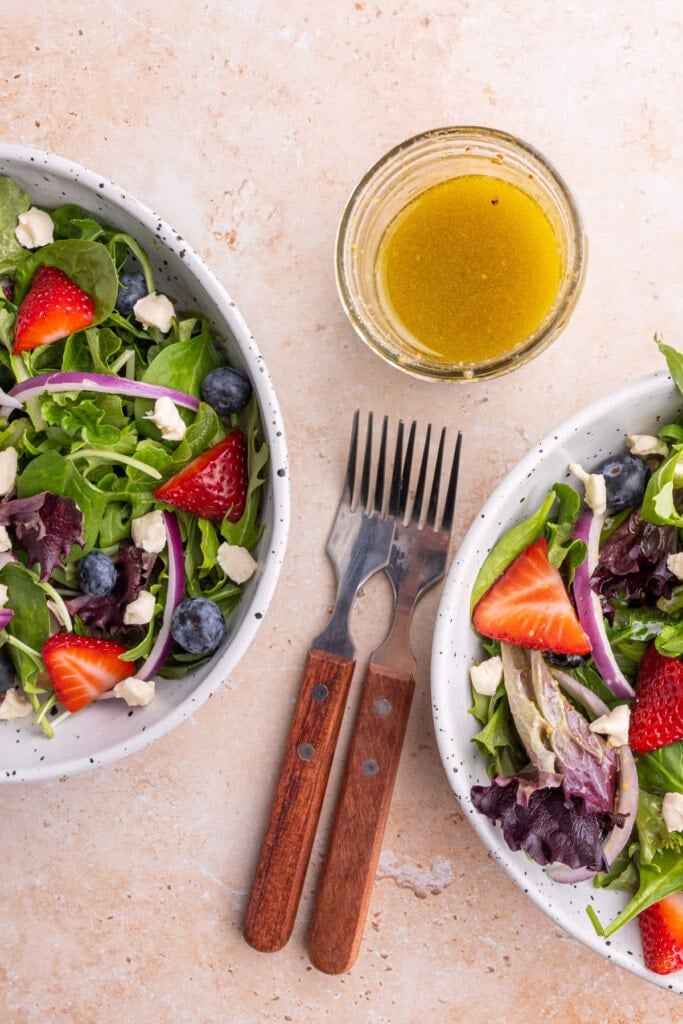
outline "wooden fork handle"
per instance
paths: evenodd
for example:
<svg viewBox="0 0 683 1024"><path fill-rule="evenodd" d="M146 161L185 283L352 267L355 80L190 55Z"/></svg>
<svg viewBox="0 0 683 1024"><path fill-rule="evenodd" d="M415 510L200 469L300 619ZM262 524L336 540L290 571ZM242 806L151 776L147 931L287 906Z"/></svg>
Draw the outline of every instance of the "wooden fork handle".
<svg viewBox="0 0 683 1024"><path fill-rule="evenodd" d="M354 660L312 648L308 654L271 808L270 818L264 838L246 911L244 933L247 942L256 949L265 952L275 952L285 945L291 935L302 890L355 664Z"/></svg>
<svg viewBox="0 0 683 1024"><path fill-rule="evenodd" d="M317 892L308 937L308 948L311 961L318 969L330 974L347 972L356 960L362 937L414 690L414 677L371 664L365 679L351 741L328 848Z"/></svg>

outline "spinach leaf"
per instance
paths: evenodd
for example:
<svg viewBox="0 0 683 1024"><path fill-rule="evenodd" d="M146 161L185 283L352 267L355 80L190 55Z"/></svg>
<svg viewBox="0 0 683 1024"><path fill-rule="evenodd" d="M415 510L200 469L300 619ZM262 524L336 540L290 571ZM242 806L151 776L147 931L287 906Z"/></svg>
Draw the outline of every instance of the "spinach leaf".
<svg viewBox="0 0 683 1024"><path fill-rule="evenodd" d="M546 530L548 538L548 556L551 565L558 569L566 562L569 572L569 583L573 575L573 570L584 561L586 553L585 542L573 540L573 531L581 510L581 499L577 491L569 485L556 483L553 489L559 500L558 512L547 523Z"/></svg>
<svg viewBox="0 0 683 1024"><path fill-rule="evenodd" d="M638 757L638 775L641 788L653 793L663 794L667 792L676 792L683 793L683 741L679 741Z"/></svg>
<svg viewBox="0 0 683 1024"><path fill-rule="evenodd" d="M648 481L641 509L641 517L649 522L659 525L673 525L683 528L683 517L677 510L674 498L674 490L678 483L676 479L678 464L683 452L683 444L675 444L672 449L670 454L655 471Z"/></svg>
<svg viewBox="0 0 683 1024"><path fill-rule="evenodd" d="M50 633L50 618L44 591L40 585L36 574L18 563L8 563L0 569L0 580L8 589L7 605L15 613L6 628L7 633L18 640L24 645L39 654ZM38 662L19 647L8 642L6 648L17 674L28 694L33 696L37 691L36 684L40 666Z"/></svg>
<svg viewBox="0 0 683 1024"><path fill-rule="evenodd" d="M14 232L18 222L19 215L27 211L31 205L31 198L22 192L17 184L10 177L0 176L0 276L13 273L18 264L26 257L27 252L16 239Z"/></svg>
<svg viewBox="0 0 683 1024"><path fill-rule="evenodd" d="M96 544L102 516L108 500L107 495L91 486L71 462L55 451L49 451L39 455L30 462L18 477L17 486L18 498L28 497L46 490L52 493L69 497L76 502L84 517L84 532L85 544L83 548L78 547L79 557L88 552Z"/></svg>
<svg viewBox="0 0 683 1024"><path fill-rule="evenodd" d="M531 517L507 531L497 542L484 561L476 578L472 591L470 606L471 612L493 583L524 550L541 536L550 513L557 500L557 496L554 490L548 494L539 508Z"/></svg>
<svg viewBox="0 0 683 1024"><path fill-rule="evenodd" d="M667 896L683 890L683 857L680 849L672 849L661 852L648 864L640 863L638 867L639 871L639 887L635 894L618 916L606 928L601 925L592 909L590 915L597 933L607 938L648 907Z"/></svg>
<svg viewBox="0 0 683 1024"><path fill-rule="evenodd" d="M64 239L45 246L28 256L16 267L14 301L19 303L28 290L35 271L42 265L57 267L63 271L82 289L89 294L95 304L94 325L106 319L114 308L118 290L118 277L116 268L105 247L94 241L75 239Z"/></svg>

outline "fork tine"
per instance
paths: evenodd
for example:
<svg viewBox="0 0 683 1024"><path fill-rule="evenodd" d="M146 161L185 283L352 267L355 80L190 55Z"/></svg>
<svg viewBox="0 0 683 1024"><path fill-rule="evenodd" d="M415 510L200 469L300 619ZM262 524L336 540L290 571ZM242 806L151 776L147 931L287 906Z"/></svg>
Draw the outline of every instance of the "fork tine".
<svg viewBox="0 0 683 1024"><path fill-rule="evenodd" d="M399 494L399 515L404 518L407 508L410 484L416 427L416 422L413 421L410 428L406 448L405 458L402 465L400 491Z"/></svg>
<svg viewBox="0 0 683 1024"><path fill-rule="evenodd" d="M391 483L389 501L389 515L395 517L400 515L401 468L403 461L403 442L404 424L401 419L398 424L395 453Z"/></svg>
<svg viewBox="0 0 683 1024"><path fill-rule="evenodd" d="M444 450L445 442L445 428L442 428L440 436L436 460L435 465L427 515L426 525L436 528L438 502Z"/></svg>
<svg viewBox="0 0 683 1024"><path fill-rule="evenodd" d="M370 473L372 453L373 414L370 411L368 415L366 440L361 475L360 503L362 508L367 510L369 500L370 488Z"/></svg>
<svg viewBox="0 0 683 1024"><path fill-rule="evenodd" d="M388 430L388 415L383 417L380 445L379 449L376 473L376 480L373 512L382 515L384 500L384 488L386 468L386 454Z"/></svg>
<svg viewBox="0 0 683 1024"><path fill-rule="evenodd" d="M342 499L347 502L350 507L353 503L356 478L357 451L358 447L359 416L359 412L357 409L354 414L348 453L344 488Z"/></svg>
<svg viewBox="0 0 683 1024"><path fill-rule="evenodd" d="M431 435L431 424L428 423L425 438L423 452L416 488L411 518L413 523L418 523L421 519L425 492L425 487L429 455L429 450Z"/></svg>
<svg viewBox="0 0 683 1024"><path fill-rule="evenodd" d="M453 522L459 468L460 454L462 435L458 431L456 442L450 473L447 491L444 506L442 521L442 528L450 532Z"/></svg>

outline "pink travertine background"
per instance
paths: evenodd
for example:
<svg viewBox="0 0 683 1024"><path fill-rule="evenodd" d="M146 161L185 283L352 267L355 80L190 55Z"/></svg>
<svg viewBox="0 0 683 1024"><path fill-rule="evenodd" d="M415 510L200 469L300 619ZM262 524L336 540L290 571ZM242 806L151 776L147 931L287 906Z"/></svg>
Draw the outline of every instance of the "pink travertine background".
<svg viewBox="0 0 683 1024"><path fill-rule="evenodd" d="M358 961L349 975L330 978L310 967L304 932L326 833L319 837L295 934L285 950L269 957L252 951L241 938L241 919L307 644L324 623L334 584L323 550L336 503L351 411L358 407L460 427L465 436L458 539L506 470L557 422L613 387L662 366L652 334L678 345L683 319L680 260L683 239L681 91L683 31L674 3L597 4L582 0L525 4L399 0L177 0L0 2L0 139L48 150L91 167L155 208L207 259L244 314L271 370L282 406L291 450L294 522L279 588L255 644L225 685L194 717L150 748L115 765L72 779L2 789L3 912L0 918L0 1021L4 1024L248 1024L268 1021L457 1024L462 1021L563 1024L672 1024L683 1017L679 998L620 970L568 937L518 891L489 857L461 814L441 768L432 733L428 667L437 591L420 605L413 636L418 662L417 691L367 928ZM516 133L542 150L567 178L577 197L590 241L588 276L572 323L552 348L518 373L491 383L453 386L417 382L385 366L356 339L336 300L332 256L336 226L346 197L363 171L390 146L418 131L446 124L482 124ZM387 625L388 593L377 581L366 588L353 619L361 666Z"/></svg>

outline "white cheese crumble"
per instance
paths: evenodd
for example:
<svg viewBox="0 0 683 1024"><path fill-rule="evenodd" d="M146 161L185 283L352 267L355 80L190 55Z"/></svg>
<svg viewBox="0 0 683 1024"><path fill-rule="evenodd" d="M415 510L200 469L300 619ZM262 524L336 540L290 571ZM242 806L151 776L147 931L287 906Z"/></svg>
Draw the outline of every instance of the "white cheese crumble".
<svg viewBox="0 0 683 1024"><path fill-rule="evenodd" d="M481 695L490 696L494 694L503 678L503 670L502 659L496 655L478 664L470 667L470 678L473 689Z"/></svg>
<svg viewBox="0 0 683 1024"><path fill-rule="evenodd" d="M666 564L669 571L680 580L683 580L683 552L677 552L668 556Z"/></svg>
<svg viewBox="0 0 683 1024"><path fill-rule="evenodd" d="M116 684L111 691L115 697L123 699L128 706L146 706L151 703L155 695L155 684L154 680L142 680L131 676Z"/></svg>
<svg viewBox="0 0 683 1024"><path fill-rule="evenodd" d="M0 607L4 607L6 605L8 598L8 588L5 584L0 584Z"/></svg>
<svg viewBox="0 0 683 1024"><path fill-rule="evenodd" d="M155 293L151 293L138 300L133 307L133 313L137 320L146 328L158 328L162 333L166 333L170 330L175 312L174 306L166 296Z"/></svg>
<svg viewBox="0 0 683 1024"><path fill-rule="evenodd" d="M16 480L18 460L17 450L11 446L0 452L0 496L6 496L13 488Z"/></svg>
<svg viewBox="0 0 683 1024"><path fill-rule="evenodd" d="M5 693L0 704L0 720L12 720L28 716L33 713L33 708L30 702L14 689L9 689Z"/></svg>
<svg viewBox="0 0 683 1024"><path fill-rule="evenodd" d="M667 792L664 796L662 803L662 817L669 832L678 831L683 831L683 794L676 792Z"/></svg>
<svg viewBox="0 0 683 1024"><path fill-rule="evenodd" d="M186 425L172 399L167 396L162 396L155 401L154 410L143 416L155 424L161 432L163 440L182 440L186 430Z"/></svg>
<svg viewBox="0 0 683 1024"><path fill-rule="evenodd" d="M149 553L160 553L166 545L167 536L162 511L154 510L131 521L131 533L133 541L136 546Z"/></svg>
<svg viewBox="0 0 683 1024"><path fill-rule="evenodd" d="M577 463L571 463L568 468L584 484L585 492L584 496L586 503L596 515L600 515L606 512L606 486L603 474L592 474L588 473Z"/></svg>
<svg viewBox="0 0 683 1024"><path fill-rule="evenodd" d="M217 562L229 578L239 585L245 582L254 574L258 564L247 549L237 545L232 545L223 541L217 551Z"/></svg>
<svg viewBox="0 0 683 1024"><path fill-rule="evenodd" d="M54 232L54 223L49 213L32 206L29 210L19 215L17 226L14 233L19 244L26 248L32 249L44 246L53 242Z"/></svg>
<svg viewBox="0 0 683 1024"><path fill-rule="evenodd" d="M0 525L0 553L7 552L11 550L11 541L7 530L5 526Z"/></svg>
<svg viewBox="0 0 683 1024"><path fill-rule="evenodd" d="M666 457L669 452L667 444L655 436L651 435L628 435L625 440L626 445L633 455L643 458L650 456L661 456Z"/></svg>
<svg viewBox="0 0 683 1024"><path fill-rule="evenodd" d="M616 706L611 712L595 719L589 726L590 731L606 736L608 745L612 747L619 747L627 744L630 724L630 707L626 704Z"/></svg>
<svg viewBox="0 0 683 1024"><path fill-rule="evenodd" d="M123 620L126 625L138 624L143 625L150 622L154 613L155 603L155 597L149 592L141 589L138 596L125 607Z"/></svg>

